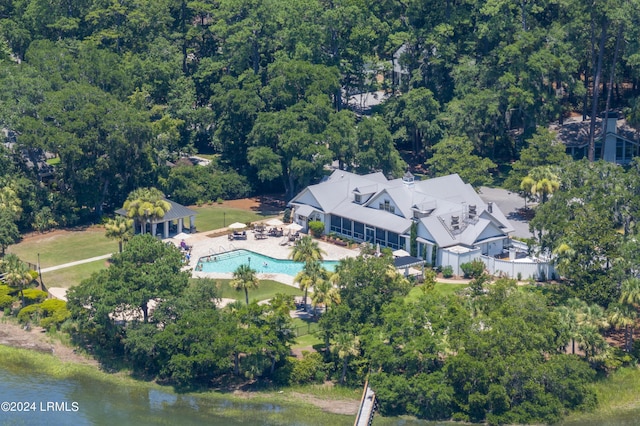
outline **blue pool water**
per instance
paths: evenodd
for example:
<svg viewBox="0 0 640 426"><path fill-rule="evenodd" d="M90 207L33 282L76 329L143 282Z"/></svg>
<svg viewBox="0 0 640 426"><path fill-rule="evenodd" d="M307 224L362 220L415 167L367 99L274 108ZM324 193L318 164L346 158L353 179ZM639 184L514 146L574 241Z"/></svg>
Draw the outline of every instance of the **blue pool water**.
<svg viewBox="0 0 640 426"><path fill-rule="evenodd" d="M251 268L260 273L278 273L295 276L302 270L304 263L285 260L277 259L246 250L234 250L216 255L206 256L199 259L199 265L202 265L202 272L209 272L232 273L241 265L245 265L249 264ZM335 261L321 261L322 266L329 271L334 271L335 267L339 262Z"/></svg>

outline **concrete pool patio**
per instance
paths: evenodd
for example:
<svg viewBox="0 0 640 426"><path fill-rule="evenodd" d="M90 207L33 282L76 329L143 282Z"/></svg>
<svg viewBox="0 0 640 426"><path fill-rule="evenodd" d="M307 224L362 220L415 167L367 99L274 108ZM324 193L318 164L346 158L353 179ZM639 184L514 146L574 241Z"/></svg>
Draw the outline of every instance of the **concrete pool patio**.
<svg viewBox="0 0 640 426"><path fill-rule="evenodd" d="M207 235L216 231L209 231L205 233L193 234L184 242L192 247L190 260L188 266L193 271L192 276L196 278L209 278L228 279L232 278L232 273L217 273L196 271L196 265L201 257L214 256L223 252L239 249L247 250L277 259L288 259L293 245L280 245L284 237L270 237L266 239L255 240L253 231L247 231L247 239L230 241L226 235L211 237ZM324 252L324 260L338 260L348 257L356 257L359 253L359 247L350 249L321 241L315 240ZM289 285L297 287L292 276L278 273L257 273L258 279L267 279L277 281ZM175 245L179 245L181 240L174 240Z"/></svg>

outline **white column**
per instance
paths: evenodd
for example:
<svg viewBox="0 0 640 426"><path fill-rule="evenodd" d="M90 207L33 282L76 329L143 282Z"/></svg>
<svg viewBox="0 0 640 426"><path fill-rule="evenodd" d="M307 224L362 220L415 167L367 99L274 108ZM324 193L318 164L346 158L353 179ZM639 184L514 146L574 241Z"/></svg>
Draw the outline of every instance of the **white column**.
<svg viewBox="0 0 640 426"><path fill-rule="evenodd" d="M195 228L195 216L191 215L193 216L189 216L190 226L190 230L191 230Z"/></svg>
<svg viewBox="0 0 640 426"><path fill-rule="evenodd" d="M167 238L169 238L169 223L170 222L166 221L164 223L164 232L163 232L165 240Z"/></svg>
<svg viewBox="0 0 640 426"><path fill-rule="evenodd" d="M178 219L177 232L178 234L182 232L183 230L183 219L181 218Z"/></svg>
<svg viewBox="0 0 640 426"><path fill-rule="evenodd" d="M152 222L151 227L151 232L153 237L157 236L156 235L157 228L157 224L156 222Z"/></svg>

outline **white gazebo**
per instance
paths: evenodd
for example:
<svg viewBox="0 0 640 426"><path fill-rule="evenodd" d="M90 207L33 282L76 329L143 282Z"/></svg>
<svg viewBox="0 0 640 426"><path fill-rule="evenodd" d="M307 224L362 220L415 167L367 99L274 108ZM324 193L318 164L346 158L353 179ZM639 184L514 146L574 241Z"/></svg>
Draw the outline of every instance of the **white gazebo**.
<svg viewBox="0 0 640 426"><path fill-rule="evenodd" d="M195 216L197 212L170 200L164 199L172 206L162 218L151 220L146 223L140 223L136 220L134 223L134 231L144 233L148 231L147 227L150 226L150 231L154 236L159 235L164 239L170 238L170 227L175 221L175 233L180 234L186 229L193 233L196 231L195 222ZM122 216L127 216L127 211L124 209L119 209L114 212ZM185 225L185 219L189 217L189 224L187 228ZM158 225L162 225L162 232L158 234Z"/></svg>

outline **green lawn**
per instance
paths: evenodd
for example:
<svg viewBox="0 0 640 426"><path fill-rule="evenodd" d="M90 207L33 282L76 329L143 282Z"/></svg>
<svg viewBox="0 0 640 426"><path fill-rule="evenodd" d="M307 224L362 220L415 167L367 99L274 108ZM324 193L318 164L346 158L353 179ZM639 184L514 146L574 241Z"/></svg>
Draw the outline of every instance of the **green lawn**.
<svg viewBox="0 0 640 426"><path fill-rule="evenodd" d="M56 287L69 288L77 285L84 279L90 277L91 274L105 268L107 265L107 260L100 260L71 267L44 273L42 274L42 278L45 285L47 288Z"/></svg>
<svg viewBox="0 0 640 426"><path fill-rule="evenodd" d="M296 338L295 342L292 346L293 349L298 348L302 348L311 346L312 347L324 347L324 341L322 337L321 333L317 332L312 334L307 334Z"/></svg>
<svg viewBox="0 0 640 426"><path fill-rule="evenodd" d="M118 251L117 241L106 238L102 227L93 227L82 231L58 231L40 236L26 239L18 244L10 246L7 251L10 253L14 253L24 261L36 264L39 252L40 255L41 268L49 267L111 253Z"/></svg>
<svg viewBox="0 0 640 426"><path fill-rule="evenodd" d="M272 298L275 294L280 293L295 296L302 296L303 292L297 288L271 280L261 280L260 283L259 288L249 290L249 297L250 301L256 300L258 301ZM219 297L240 300L244 301L245 296L243 291L237 292L229 285L230 279L214 279L219 285L220 292ZM192 279L193 282L198 279Z"/></svg>
<svg viewBox="0 0 640 426"><path fill-rule="evenodd" d="M257 221L267 218L258 212L254 212L240 209L228 208L217 204L198 207L189 207L198 213L195 219L196 226L199 232L207 231L224 228L232 223L237 222L244 223Z"/></svg>
<svg viewBox="0 0 640 426"><path fill-rule="evenodd" d="M459 290L464 288L468 286L467 284L454 284L436 283L434 290L444 296L447 296L453 294ZM417 300L423 291L420 285L412 288L406 298L408 301L412 301Z"/></svg>

